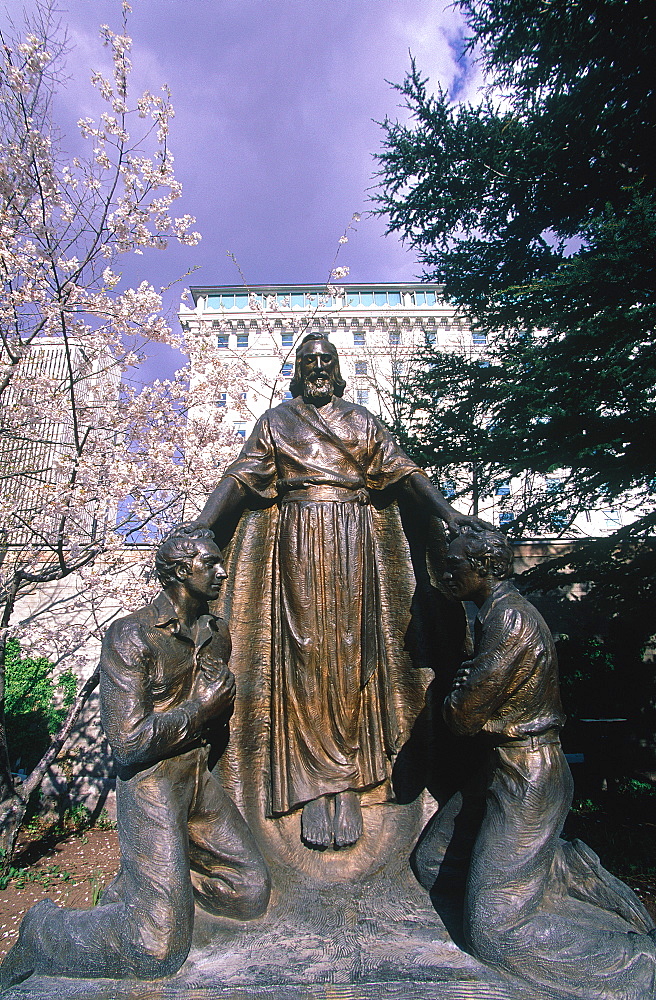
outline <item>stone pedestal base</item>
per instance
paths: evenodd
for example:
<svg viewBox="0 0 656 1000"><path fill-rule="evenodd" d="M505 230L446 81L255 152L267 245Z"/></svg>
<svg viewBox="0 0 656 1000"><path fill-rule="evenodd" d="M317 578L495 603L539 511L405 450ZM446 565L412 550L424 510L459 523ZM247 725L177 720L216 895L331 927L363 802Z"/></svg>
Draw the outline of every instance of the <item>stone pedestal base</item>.
<svg viewBox="0 0 656 1000"><path fill-rule="evenodd" d="M99 980L92 983L88 981L60 980L42 977L13 990L7 997L34 1000L541 1000L542 994L514 989L508 986L486 983L478 979L458 982L439 979L431 983L415 983L404 981L345 985L317 984L305 986L230 987L218 988L190 987L171 981L165 984L129 983L122 981Z"/></svg>
<svg viewBox="0 0 656 1000"><path fill-rule="evenodd" d="M536 991L490 970L458 948L408 868L392 876L384 870L355 884L348 882L317 886L309 880L288 886L277 884L268 913L261 919L241 924L210 916L197 909L193 946L189 958L176 977L151 983L141 982L33 977L5 994L3 1000L232 1000L542 1000Z"/></svg>

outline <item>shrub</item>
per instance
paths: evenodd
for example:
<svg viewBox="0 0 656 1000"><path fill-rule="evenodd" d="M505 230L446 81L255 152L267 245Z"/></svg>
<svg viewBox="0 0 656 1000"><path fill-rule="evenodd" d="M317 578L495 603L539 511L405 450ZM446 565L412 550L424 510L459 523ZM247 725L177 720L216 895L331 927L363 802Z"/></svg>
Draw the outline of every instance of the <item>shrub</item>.
<svg viewBox="0 0 656 1000"><path fill-rule="evenodd" d="M56 667L45 657L22 656L18 640L8 639L6 651L6 674L5 709L7 738L13 769L21 768L29 773L41 758L64 719L68 708L74 699L77 687L77 678L70 669L55 673Z"/></svg>

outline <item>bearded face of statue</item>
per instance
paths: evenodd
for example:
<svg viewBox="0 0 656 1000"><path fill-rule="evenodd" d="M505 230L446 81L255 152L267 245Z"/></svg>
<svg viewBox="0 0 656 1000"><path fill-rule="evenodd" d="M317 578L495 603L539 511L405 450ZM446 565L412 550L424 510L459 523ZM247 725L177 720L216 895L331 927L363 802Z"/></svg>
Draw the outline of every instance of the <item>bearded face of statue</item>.
<svg viewBox="0 0 656 1000"><path fill-rule="evenodd" d="M335 375L337 364L337 356L332 344L324 340L311 341L304 346L299 357L304 401L320 406L329 402L334 394L335 386Z"/></svg>

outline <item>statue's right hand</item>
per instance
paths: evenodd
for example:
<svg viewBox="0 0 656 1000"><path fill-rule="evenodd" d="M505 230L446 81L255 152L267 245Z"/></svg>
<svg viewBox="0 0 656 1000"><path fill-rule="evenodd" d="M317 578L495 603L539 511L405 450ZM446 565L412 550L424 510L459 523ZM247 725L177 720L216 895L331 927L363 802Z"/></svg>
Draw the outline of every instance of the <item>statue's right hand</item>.
<svg viewBox="0 0 656 1000"><path fill-rule="evenodd" d="M447 526L452 539L458 536L462 527L468 528L474 531L495 530L494 526L490 523L473 515L467 515L456 513L454 517L447 519Z"/></svg>

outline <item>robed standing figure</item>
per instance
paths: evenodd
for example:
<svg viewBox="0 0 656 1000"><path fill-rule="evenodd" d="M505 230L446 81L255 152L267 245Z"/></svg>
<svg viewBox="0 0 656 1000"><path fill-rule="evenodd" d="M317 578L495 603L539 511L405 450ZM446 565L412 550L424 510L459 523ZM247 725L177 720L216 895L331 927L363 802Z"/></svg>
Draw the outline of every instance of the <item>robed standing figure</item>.
<svg viewBox="0 0 656 1000"><path fill-rule="evenodd" d="M453 510L422 470L401 450L379 420L361 406L342 399L345 386L334 345L318 333L308 335L297 350L295 375L290 387L293 398L263 413L237 459L231 464L200 515L199 523L218 529L243 507L277 502L279 512L273 545L271 608L270 780L268 814L281 815L302 807L302 840L311 848L344 847L356 842L363 832L359 794L387 780L391 755L398 749L393 688L382 620L380 570L372 525L371 494L390 489L403 492L408 501L453 526L474 520Z"/></svg>

